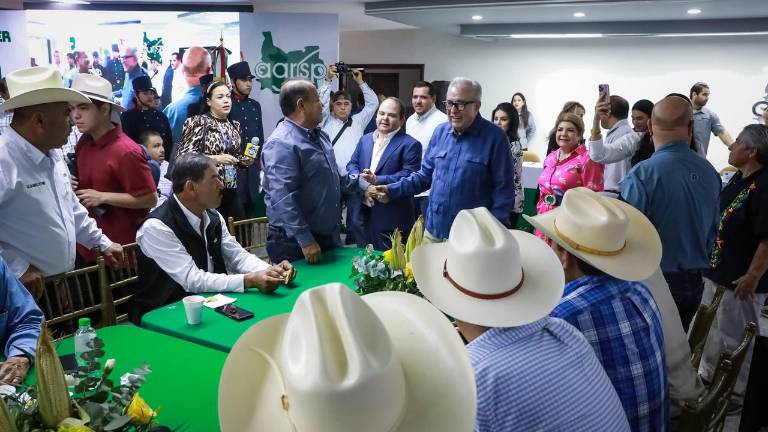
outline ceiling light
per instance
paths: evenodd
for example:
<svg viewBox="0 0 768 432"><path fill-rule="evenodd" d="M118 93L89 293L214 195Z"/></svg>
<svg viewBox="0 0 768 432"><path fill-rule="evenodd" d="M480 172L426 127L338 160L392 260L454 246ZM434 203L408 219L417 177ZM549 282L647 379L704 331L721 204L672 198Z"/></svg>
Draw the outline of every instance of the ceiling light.
<svg viewBox="0 0 768 432"><path fill-rule="evenodd" d="M702 13L702 10L697 8L694 8L687 10L687 14L692 15L697 15Z"/></svg>
<svg viewBox="0 0 768 432"><path fill-rule="evenodd" d="M587 15L583 12L576 12L572 15L576 18L583 18Z"/></svg>
<svg viewBox="0 0 768 432"><path fill-rule="evenodd" d="M472 18L472 20L478 21L483 19L484 18L480 15L474 15L470 18Z"/></svg>
<svg viewBox="0 0 768 432"><path fill-rule="evenodd" d="M55 0L56 2L64 4L70 4L89 5L90 3L91 2L80 0Z"/></svg>
<svg viewBox="0 0 768 432"><path fill-rule="evenodd" d="M509 38L518 39L535 39L539 38L546 39L574 38L599 38L605 36L602 34L590 34L582 33L580 34L513 34L509 35Z"/></svg>

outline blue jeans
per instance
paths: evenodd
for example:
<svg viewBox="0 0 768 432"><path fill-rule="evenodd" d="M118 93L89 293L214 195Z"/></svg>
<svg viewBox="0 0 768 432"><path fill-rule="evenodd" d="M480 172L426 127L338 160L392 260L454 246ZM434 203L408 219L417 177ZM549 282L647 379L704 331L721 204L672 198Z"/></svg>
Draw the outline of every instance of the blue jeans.
<svg viewBox="0 0 768 432"><path fill-rule="evenodd" d="M704 286L704 284L701 270L687 270L678 272L664 272L663 275L669 286L670 292L674 300L678 310L684 330L687 332L690 324L700 305Z"/></svg>
<svg viewBox="0 0 768 432"><path fill-rule="evenodd" d="M301 260L305 258L301 247L295 239L287 236L283 228L269 225L267 236L267 253L272 263L278 264L284 260L293 261ZM329 235L322 235L312 232L313 236L323 252L337 248L340 244L340 240L337 233Z"/></svg>

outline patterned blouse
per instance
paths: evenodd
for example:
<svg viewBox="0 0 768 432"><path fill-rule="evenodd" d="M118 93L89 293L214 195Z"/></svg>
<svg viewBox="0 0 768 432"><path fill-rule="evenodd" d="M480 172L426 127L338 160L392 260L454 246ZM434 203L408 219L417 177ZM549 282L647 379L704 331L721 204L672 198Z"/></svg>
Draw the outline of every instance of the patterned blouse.
<svg viewBox="0 0 768 432"><path fill-rule="evenodd" d="M537 214L545 213L559 206L566 191L572 188L581 187L586 187L595 191L603 191L603 177L604 165L591 160L587 149L585 145L580 145L565 159L558 162L559 149L552 152L546 157L543 166L538 182L540 195L536 206ZM537 230L536 235L545 239L544 235Z"/></svg>
<svg viewBox="0 0 768 432"><path fill-rule="evenodd" d="M214 155L229 154L239 159L243 156L243 151L240 147L241 138L239 130L241 125L236 121L222 120L214 118L208 113L187 118L184 123L182 137L176 153L176 157L189 152L195 152L207 155ZM235 189L237 185L236 169L245 166L238 163L236 166L217 164L219 174L224 183L224 187L228 189Z"/></svg>
<svg viewBox="0 0 768 432"><path fill-rule="evenodd" d="M524 203L524 192L522 184L522 174L523 152L521 141L515 140L510 143L510 147L512 155L512 161L514 165L514 169L515 177L514 181L515 197L513 212L522 215Z"/></svg>

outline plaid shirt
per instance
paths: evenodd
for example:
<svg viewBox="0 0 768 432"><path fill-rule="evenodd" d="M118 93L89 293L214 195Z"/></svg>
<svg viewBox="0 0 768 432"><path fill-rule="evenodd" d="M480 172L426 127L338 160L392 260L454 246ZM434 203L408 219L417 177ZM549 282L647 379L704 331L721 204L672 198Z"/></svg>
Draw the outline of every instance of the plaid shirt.
<svg viewBox="0 0 768 432"><path fill-rule="evenodd" d="M77 144L79 140L82 135L79 131L76 126L73 126L70 135L68 136L68 140L66 144L61 147L61 151L63 155L65 162L70 162L70 154L74 154L76 149Z"/></svg>
<svg viewBox="0 0 768 432"><path fill-rule="evenodd" d="M0 113L0 136L4 133L6 128L10 127L10 124L12 120L13 115L13 111L5 111ZM0 96L0 105L6 101Z"/></svg>
<svg viewBox="0 0 768 432"><path fill-rule="evenodd" d="M667 431L669 398L661 317L651 294L643 283L623 281L607 275L597 276L584 276L566 284L563 298L550 316L562 318L580 330L595 351L615 388L624 407L632 432L660 432Z"/></svg>

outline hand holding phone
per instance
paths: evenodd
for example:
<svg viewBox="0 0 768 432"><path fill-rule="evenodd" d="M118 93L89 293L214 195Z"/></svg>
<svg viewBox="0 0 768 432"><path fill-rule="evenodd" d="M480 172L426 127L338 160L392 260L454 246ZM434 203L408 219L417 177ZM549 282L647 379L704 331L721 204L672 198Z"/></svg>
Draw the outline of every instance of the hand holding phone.
<svg viewBox="0 0 768 432"><path fill-rule="evenodd" d="M611 104L610 103L610 92L609 85L607 84L600 84L598 85L599 95L600 99L605 103Z"/></svg>

